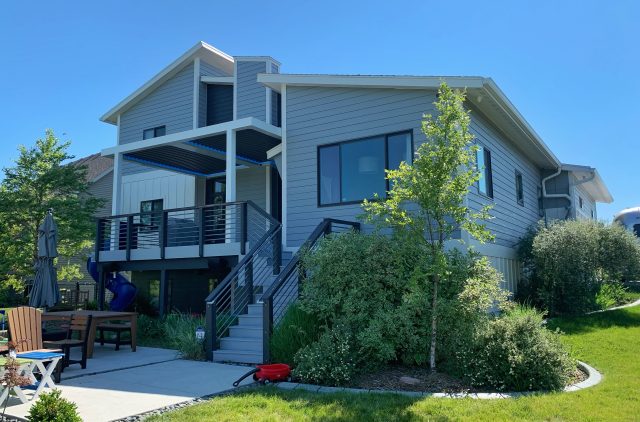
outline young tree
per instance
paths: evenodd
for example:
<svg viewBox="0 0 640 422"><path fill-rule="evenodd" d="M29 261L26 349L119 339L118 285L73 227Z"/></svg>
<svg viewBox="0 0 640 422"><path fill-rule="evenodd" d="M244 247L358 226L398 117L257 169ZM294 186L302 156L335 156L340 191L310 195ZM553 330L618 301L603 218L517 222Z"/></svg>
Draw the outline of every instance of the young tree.
<svg viewBox="0 0 640 422"><path fill-rule="evenodd" d="M399 169L386 171L391 187L386 198L363 202L364 220L380 227L392 227L395 233L421 245L424 251L422 258L427 260L428 276L424 286L431 292L431 313L430 368L435 371L436 364L435 360L438 317L437 303L439 283L444 279L446 268L445 243L457 229L462 229L481 242L489 240L492 236L481 221L489 218L488 207L478 211L471 210L467 205L465 199L470 187L480 179L480 173L476 165L476 152L478 148L473 143L474 136L469 132L470 116L464 107L465 93L451 89L443 82L438 90L438 100L434 103L438 116L425 115L422 122L422 130L427 140L419 146L414 156L413 164L401 163Z"/></svg>
<svg viewBox="0 0 640 422"><path fill-rule="evenodd" d="M7 277L19 281L34 273L33 266L37 253L37 237L38 229L48 209L53 209L58 229L58 252L62 258L74 256L91 244L95 228L92 216L101 205L103 201L90 196L87 191L86 167L62 164L73 157L67 153L70 142L60 142L55 136L52 130L47 130L44 139L38 139L35 146L31 148L19 146L20 154L14 167L4 168L4 179L0 185L0 278ZM64 274L74 273L63 265L59 270Z"/></svg>

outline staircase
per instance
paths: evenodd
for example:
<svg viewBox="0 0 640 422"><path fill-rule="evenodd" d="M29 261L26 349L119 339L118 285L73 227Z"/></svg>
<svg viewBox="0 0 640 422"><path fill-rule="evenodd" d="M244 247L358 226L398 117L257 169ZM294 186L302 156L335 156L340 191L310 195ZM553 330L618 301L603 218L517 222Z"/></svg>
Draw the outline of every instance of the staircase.
<svg viewBox="0 0 640 422"><path fill-rule="evenodd" d="M254 281L254 294L253 303L247 305L247 312L239 315L236 324L229 327L229 335L224 337L220 338L219 348L213 352L213 361L218 362L233 362L254 364L263 362L263 323L264 305L262 301L262 295L277 277L277 275L269 274L261 280ZM281 263L281 270L288 264L292 256L292 252L282 252Z"/></svg>

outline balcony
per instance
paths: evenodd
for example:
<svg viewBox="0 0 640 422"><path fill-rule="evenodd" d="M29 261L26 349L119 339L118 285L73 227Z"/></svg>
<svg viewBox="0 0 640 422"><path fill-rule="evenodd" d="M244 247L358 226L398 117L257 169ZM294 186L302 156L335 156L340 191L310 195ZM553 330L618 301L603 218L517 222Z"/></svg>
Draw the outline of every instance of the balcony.
<svg viewBox="0 0 640 422"><path fill-rule="evenodd" d="M130 214L99 218L97 222L95 260L102 263L112 262L208 257L233 256L244 255L248 249L278 222L251 201L233 202L196 207L190 207L151 212Z"/></svg>

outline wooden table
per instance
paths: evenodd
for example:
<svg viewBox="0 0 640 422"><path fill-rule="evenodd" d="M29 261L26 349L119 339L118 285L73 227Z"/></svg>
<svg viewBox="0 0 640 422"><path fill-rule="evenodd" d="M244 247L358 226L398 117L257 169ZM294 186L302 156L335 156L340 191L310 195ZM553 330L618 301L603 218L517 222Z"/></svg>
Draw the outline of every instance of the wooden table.
<svg viewBox="0 0 640 422"><path fill-rule="evenodd" d="M136 349L137 317L137 313L133 312L119 312L109 311L87 310L79 310L77 311L47 312L42 314L42 320L45 321L67 319L73 315L81 315L92 316L91 324L88 335L89 335L87 349L87 357L92 358L97 329L97 325L104 322L111 321L120 321L129 322L131 327L131 349L134 353Z"/></svg>

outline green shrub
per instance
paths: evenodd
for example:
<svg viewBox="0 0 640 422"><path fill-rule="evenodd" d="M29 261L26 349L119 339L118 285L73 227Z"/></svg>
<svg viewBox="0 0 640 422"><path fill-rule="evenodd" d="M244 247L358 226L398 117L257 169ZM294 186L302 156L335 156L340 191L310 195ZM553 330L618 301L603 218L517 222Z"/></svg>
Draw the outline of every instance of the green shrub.
<svg viewBox="0 0 640 422"><path fill-rule="evenodd" d="M1 306L6 307L13 307L23 305L27 302L23 293L24 291L24 286L22 282L12 277L10 277L6 279L0 279L0 302Z"/></svg>
<svg viewBox="0 0 640 422"><path fill-rule="evenodd" d="M518 300L529 302L553 315L564 314L579 314L600 308L606 300L597 301L597 296L601 292L603 283L618 283L640 276L640 246L633 235L616 224L609 225L589 220L569 220L554 223L547 227L541 226L524 237L520 243L519 252L524 264L524 279L519 286ZM611 293L608 286L603 294Z"/></svg>
<svg viewBox="0 0 640 422"><path fill-rule="evenodd" d="M295 356L295 368L292 373L293 377L309 383L336 386L347 385L356 372L355 352L351 330L343 326L336 326L332 330L324 332L316 342L302 348Z"/></svg>
<svg viewBox="0 0 640 422"><path fill-rule="evenodd" d="M484 330L480 330L476 335L473 348L465 358L465 375L469 378L473 385L494 388L503 391L549 390L560 390L566 385L576 367L574 361L560 341L558 332L553 332L542 326L543 315L532 308L519 307L490 322Z"/></svg>
<svg viewBox="0 0 640 422"><path fill-rule="evenodd" d="M206 355L203 342L197 339L195 334L196 328L205 326L204 316L196 316L178 312L173 312L166 317L162 323L164 331L164 335L170 338L170 343L174 348L178 350L182 358L190 360L206 360Z"/></svg>
<svg viewBox="0 0 640 422"><path fill-rule="evenodd" d="M294 357L297 352L304 347L309 345L317 340L321 332L319 324L315 317L301 309L299 305L295 304L288 309L280 322L275 328L270 340L271 359L273 362L286 363L290 365L294 365Z"/></svg>
<svg viewBox="0 0 640 422"><path fill-rule="evenodd" d="M622 283L613 281L615 282L606 282L601 285L596 297L596 303L600 309L605 309L622 304L627 300L627 290Z"/></svg>
<svg viewBox="0 0 640 422"><path fill-rule="evenodd" d="M301 308L316 317L325 330L331 331L337 325L349 331L353 342L354 360L359 370L389 362L400 361L409 365L422 365L428 362L431 329L430 302L431 293L423 261L415 258L420 254L414 244L374 234L370 235L352 233L326 237L315 252L304 256L303 261L307 275L302 285ZM499 288L501 275L484 259L472 254L465 254L454 250L446 255L447 275L442 281L439 296L439 330L438 361L450 369L458 366L458 351L470 348L475 326L487 323L490 309L506 302L506 293Z"/></svg>
<svg viewBox="0 0 640 422"><path fill-rule="evenodd" d="M34 405L30 407L28 420L34 422L83 422L77 412L77 405L61 397L61 390L55 389L50 392L40 394Z"/></svg>

